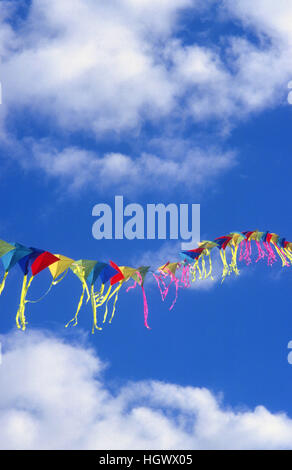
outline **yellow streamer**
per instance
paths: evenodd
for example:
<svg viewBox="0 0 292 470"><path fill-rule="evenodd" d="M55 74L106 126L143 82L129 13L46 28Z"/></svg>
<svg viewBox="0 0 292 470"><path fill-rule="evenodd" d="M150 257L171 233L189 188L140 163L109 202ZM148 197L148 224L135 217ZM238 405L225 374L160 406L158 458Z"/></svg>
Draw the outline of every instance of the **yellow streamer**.
<svg viewBox="0 0 292 470"><path fill-rule="evenodd" d="M286 248L282 250L285 252L285 253L290 262L292 263L292 253Z"/></svg>
<svg viewBox="0 0 292 470"><path fill-rule="evenodd" d="M204 254L202 252L201 256L202 260L202 276L205 280L207 276L206 270L206 266Z"/></svg>
<svg viewBox="0 0 292 470"><path fill-rule="evenodd" d="M102 301L104 297L103 294L105 286L106 285L102 284L99 292L95 293L94 294L95 301L98 302L101 300Z"/></svg>
<svg viewBox="0 0 292 470"><path fill-rule="evenodd" d="M22 288L20 302L16 317L16 323L18 328L24 330L26 329L26 325L27 323L25 317L25 306L28 301L26 300L26 296L30 286L34 277L32 275L28 283L27 282L27 275L28 274L24 275Z"/></svg>
<svg viewBox="0 0 292 470"><path fill-rule="evenodd" d="M225 250L220 250L220 254L222 261L223 265L222 280L221 282L222 284L228 274L229 270L229 268L226 257L226 253Z"/></svg>
<svg viewBox="0 0 292 470"><path fill-rule="evenodd" d="M91 300L93 312L93 321L92 334L93 334L95 329L102 330L102 328L98 327L97 322L97 306L95 298L94 287L94 285L92 285L91 288Z"/></svg>
<svg viewBox="0 0 292 470"><path fill-rule="evenodd" d="M6 271L4 275L3 279L0 286L0 295L1 295L5 287L6 279L8 275L8 271Z"/></svg>
<svg viewBox="0 0 292 470"><path fill-rule="evenodd" d="M281 252L278 247L275 243L273 243L276 250L278 254L282 261L282 267L288 266L287 265L287 260L286 262L285 258Z"/></svg>
<svg viewBox="0 0 292 470"><path fill-rule="evenodd" d="M117 300L118 300L119 291L122 285L122 281L116 290L116 294L114 302L113 307L112 315L109 321L109 323L111 323L113 319L115 313Z"/></svg>
<svg viewBox="0 0 292 470"><path fill-rule="evenodd" d="M228 271L229 276L233 271L236 275L239 275L239 270L237 265L237 261L238 245L234 247L235 248L229 247L231 248L232 258L229 268L229 273Z"/></svg>
<svg viewBox="0 0 292 470"><path fill-rule="evenodd" d="M87 291L88 296L87 303L91 295L89 293L87 284L85 280L83 280L82 283L83 288L82 292L77 309L75 316L65 325L66 329L72 322L74 322L73 326L76 326L78 323L78 315L80 310L83 303L83 302L85 291Z"/></svg>
<svg viewBox="0 0 292 470"><path fill-rule="evenodd" d="M120 281L120 282L116 289L109 295L110 290L112 286L110 286L110 288L106 296L107 298L106 302L106 306L103 322L104 324L107 318L108 310L108 303L111 298L116 294L118 294L119 291L122 285L123 281ZM114 304L114 309L111 318L110 323L112 319L114 314L117 298L116 297ZM105 299L103 302L104 303Z"/></svg>
<svg viewBox="0 0 292 470"><path fill-rule="evenodd" d="M210 276L211 280L215 280L214 279L212 275L212 265L211 252L208 250L206 250L207 255L209 258L209 271L207 275L207 278L209 278Z"/></svg>

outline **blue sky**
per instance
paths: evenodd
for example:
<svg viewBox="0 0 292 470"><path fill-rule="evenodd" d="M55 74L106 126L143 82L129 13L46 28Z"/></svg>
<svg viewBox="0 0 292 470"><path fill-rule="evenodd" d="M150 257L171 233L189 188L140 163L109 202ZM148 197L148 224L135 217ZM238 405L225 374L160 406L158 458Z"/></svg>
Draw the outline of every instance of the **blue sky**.
<svg viewBox="0 0 292 470"><path fill-rule="evenodd" d="M289 218L290 163L292 114L288 101L288 83L292 77L291 57L292 37L290 29L292 8L288 1L256 0L217 1L167 0L80 1L33 0L25 2L3 1L0 6L0 42L2 98L0 113L1 199L1 238L62 253L75 259L113 260L121 265L140 264L139 260L159 266L160 261L177 260L179 244L175 242L114 240L98 241L92 237L92 207L101 201L113 205L115 195L124 195L125 202L201 204L201 239L213 239L231 231L270 230L292 240L292 224ZM33 423L33 399L21 387L19 376L7 381L11 358L5 347L21 357L24 349L31 361L27 376L37 382L33 356L38 348L51 348L58 361L59 348L73 365L79 352L84 359L82 367L90 369L92 387L103 362L108 366L99 382L109 396L131 396L138 389L137 400L150 399L148 412L159 412L158 428L168 415L167 400L163 403L163 392L173 397L176 407L170 426L185 413L175 393L187 394L190 386L199 411L201 402L196 393L204 393L217 404L223 417L230 412L238 422L238 432L232 441L228 428L213 437L205 436L197 414L190 416L196 431L194 436L174 424L163 442L156 444L137 433L125 440L117 429L113 434L123 448L159 445L163 447L217 447L290 448L292 444L291 367L287 360L287 344L292 338L290 286L292 279L291 267L282 270L279 261L271 268L264 264L242 268L241 277L181 291L174 310L168 311L169 298L163 305L158 291L151 282L146 283L151 331L144 329L142 297L139 291L122 292L114 322L92 337L90 307L82 309L78 329L65 329L64 325L73 316L80 293L80 283L72 275L59 285L39 304L27 306L30 332L15 334L15 318L21 286L21 272L15 268L1 297L1 327L4 349L1 382L7 382L2 404L5 413L0 418L13 429L40 429L45 437L52 433L49 422ZM50 445L69 448L110 446L97 431L96 441L85 441L82 435ZM16 431L14 437L3 437L3 448L44 448L44 442L35 437L23 442ZM49 273L43 273L31 289L31 297L38 297L50 283ZM48 375L39 380L44 387L54 365L48 354ZM21 421L24 408L32 422ZM60 418L65 430L69 427L65 415ZM255 420L255 428L249 428L245 422ZM151 414L147 421L155 423L158 418ZM81 383L72 381L72 390ZM18 403L27 400L23 410ZM265 422L271 435L265 435ZM147 392L140 387L147 381ZM13 402L5 401L10 392Z"/></svg>

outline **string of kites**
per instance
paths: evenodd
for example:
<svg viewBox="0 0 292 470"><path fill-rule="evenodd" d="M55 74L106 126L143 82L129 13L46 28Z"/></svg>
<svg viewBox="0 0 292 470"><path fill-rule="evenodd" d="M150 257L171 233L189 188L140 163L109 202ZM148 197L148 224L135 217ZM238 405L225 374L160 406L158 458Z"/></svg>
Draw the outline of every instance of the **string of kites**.
<svg viewBox="0 0 292 470"><path fill-rule="evenodd" d="M25 330L27 323L25 315L25 307L27 303L36 303L43 299L53 287L62 281L68 272L72 272L80 281L82 285L82 290L76 313L66 326L78 324L78 316L86 295L87 301L91 300L93 315L92 332L103 329L98 324L97 313L99 308L104 307L103 318L103 323L107 322L109 303L113 298L109 323L114 318L120 288L131 279L134 283L125 290L128 291L139 286L142 291L144 307L144 324L148 329L148 307L144 284L147 275L152 274L156 280L163 302L166 298L172 284L175 289L175 295L170 310L175 306L179 288L187 288L196 280L212 279L212 253L218 248L222 262L222 283L229 274L239 275L238 261L242 261L249 265L252 261L252 250L254 245L256 252L255 262L265 259L270 266L279 258L284 266L292 265L292 243L274 233L255 230L246 232L233 232L217 238L213 241L205 240L199 243L196 249L180 252L180 261L174 262L168 262L153 271L150 266L141 266L137 268L125 266L119 266L112 261L108 263L93 260L81 259L77 261L60 254L53 254L47 251L34 248L29 248L17 243L10 244L0 239L0 256L5 272L0 287L0 295L2 294L9 271L15 266L19 265L24 275L19 306L16 316L16 324L19 329ZM53 280L48 290L40 299L32 301L27 299L27 293L35 276L48 267Z"/></svg>

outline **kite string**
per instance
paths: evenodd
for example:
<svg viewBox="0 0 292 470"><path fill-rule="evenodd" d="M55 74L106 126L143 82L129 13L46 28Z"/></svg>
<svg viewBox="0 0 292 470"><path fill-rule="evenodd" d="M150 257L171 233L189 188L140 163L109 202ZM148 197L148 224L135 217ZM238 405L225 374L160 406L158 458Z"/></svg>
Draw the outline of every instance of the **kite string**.
<svg viewBox="0 0 292 470"><path fill-rule="evenodd" d="M40 298L36 300L28 300L25 302L34 304L39 302L45 298L48 295L52 288L54 286L61 282L66 276L68 273L68 269L67 269L64 275L59 278L60 279L53 280L50 286L46 292Z"/></svg>

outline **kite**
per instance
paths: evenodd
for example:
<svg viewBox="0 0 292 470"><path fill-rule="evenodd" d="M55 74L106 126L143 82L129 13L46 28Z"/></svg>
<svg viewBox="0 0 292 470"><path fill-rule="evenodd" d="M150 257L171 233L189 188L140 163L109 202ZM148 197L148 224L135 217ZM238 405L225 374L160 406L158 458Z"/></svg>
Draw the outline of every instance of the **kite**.
<svg viewBox="0 0 292 470"><path fill-rule="evenodd" d="M137 287L141 287L144 309L144 325L149 330L148 317L149 312L145 289L145 282L151 275L157 285L163 302L169 295L170 291L174 288L174 297L168 310L173 310L178 298L179 289L189 288L193 282L209 279L214 281L213 264L214 257L221 259L222 267L222 282L230 275L239 275L239 263L243 263L248 266L253 262L257 263L265 259L269 267L280 259L282 267L292 266L292 243L273 232L254 230L253 231L231 232L211 240L204 240L198 243L197 247L179 253L179 260L167 261L155 270L150 266L129 267L119 265L113 261L88 260L84 259L76 260L61 254L53 254L48 251L32 247L27 247L18 243L9 243L0 239L0 257L3 266L4 274L0 284L0 296L4 290L9 271L18 265L23 275L23 280L19 305L16 316L16 327L25 331L27 323L25 315L25 307L27 303L36 303L43 299L52 289L52 287L60 283L70 272L76 276L81 283L82 289L75 315L65 326L76 326L81 308L86 294L86 305L91 299L91 305L93 318L92 327L92 334L97 330L102 330L102 325L106 323L108 318L109 304L112 298L112 310L109 320L109 324L113 321L120 292L124 285L132 280L133 284L125 288L127 293ZM52 278L50 286L43 296L36 300L27 300L27 293L35 276L48 268ZM102 315L98 314L104 308Z"/></svg>

